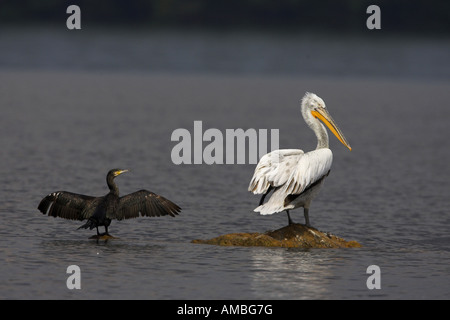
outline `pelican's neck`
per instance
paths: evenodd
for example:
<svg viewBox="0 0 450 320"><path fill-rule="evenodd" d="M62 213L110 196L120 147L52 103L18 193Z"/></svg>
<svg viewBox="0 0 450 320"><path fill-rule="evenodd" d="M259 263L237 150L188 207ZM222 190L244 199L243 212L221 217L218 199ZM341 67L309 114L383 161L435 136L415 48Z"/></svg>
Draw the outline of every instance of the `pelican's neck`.
<svg viewBox="0 0 450 320"><path fill-rule="evenodd" d="M119 196L119 190L117 186L114 181L114 177L109 175L107 177L107 184L109 188L111 193L116 194L114 195Z"/></svg>
<svg viewBox="0 0 450 320"><path fill-rule="evenodd" d="M326 129L322 123L309 112L310 111L304 110L307 108L302 108L302 114L304 119L307 124L314 132L318 141L316 149L327 148L329 148L329 140L328 135Z"/></svg>
<svg viewBox="0 0 450 320"><path fill-rule="evenodd" d="M329 148L329 140L327 132L323 124L321 123L316 119L315 119L317 124L314 128L310 127L312 128L316 136L318 141L316 149L327 148Z"/></svg>

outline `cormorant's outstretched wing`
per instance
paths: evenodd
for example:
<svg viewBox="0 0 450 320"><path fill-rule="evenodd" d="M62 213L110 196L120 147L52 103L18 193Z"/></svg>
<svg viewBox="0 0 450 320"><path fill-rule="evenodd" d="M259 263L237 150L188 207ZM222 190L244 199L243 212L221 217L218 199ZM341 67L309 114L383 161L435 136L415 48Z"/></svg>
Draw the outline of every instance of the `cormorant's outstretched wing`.
<svg viewBox="0 0 450 320"><path fill-rule="evenodd" d="M119 198L119 203L114 217L106 216L111 219L114 218L119 220L139 217L139 213L143 216L160 216L169 215L174 217L182 210L179 206L161 196L146 190L141 190L136 192L129 194Z"/></svg>
<svg viewBox="0 0 450 320"><path fill-rule="evenodd" d="M89 218L95 211L95 200L97 198L90 196L82 195L64 191L58 191L50 194L43 198L37 208L44 214L55 217L59 217L72 220L83 220Z"/></svg>

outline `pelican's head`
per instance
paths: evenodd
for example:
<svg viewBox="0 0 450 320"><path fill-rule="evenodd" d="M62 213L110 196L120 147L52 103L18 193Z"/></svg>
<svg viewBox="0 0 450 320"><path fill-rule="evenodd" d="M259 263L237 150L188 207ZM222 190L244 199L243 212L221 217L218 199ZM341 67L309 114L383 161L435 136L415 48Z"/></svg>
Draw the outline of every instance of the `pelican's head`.
<svg viewBox="0 0 450 320"><path fill-rule="evenodd" d="M331 116L326 108L324 101L318 96L316 94L307 92L302 99L301 110L303 117L308 124L313 128L315 122L318 123L320 119L330 130L339 140L343 144L350 150L352 149L341 131Z"/></svg>

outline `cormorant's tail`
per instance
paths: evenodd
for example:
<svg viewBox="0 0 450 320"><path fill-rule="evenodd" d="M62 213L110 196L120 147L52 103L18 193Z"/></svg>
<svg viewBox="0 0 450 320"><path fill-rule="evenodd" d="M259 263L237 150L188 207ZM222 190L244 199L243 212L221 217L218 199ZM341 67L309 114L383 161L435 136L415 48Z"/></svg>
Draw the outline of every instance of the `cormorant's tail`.
<svg viewBox="0 0 450 320"><path fill-rule="evenodd" d="M87 222L78 228L77 229L77 230L82 228L87 229L89 228L91 230L97 226L95 222L96 221L94 221L90 219L88 219Z"/></svg>

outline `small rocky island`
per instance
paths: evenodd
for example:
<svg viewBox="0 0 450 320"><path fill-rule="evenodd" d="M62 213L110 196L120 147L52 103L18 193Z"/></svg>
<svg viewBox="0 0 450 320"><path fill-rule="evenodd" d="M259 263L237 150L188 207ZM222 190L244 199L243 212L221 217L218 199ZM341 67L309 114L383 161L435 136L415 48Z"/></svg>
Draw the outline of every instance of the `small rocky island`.
<svg viewBox="0 0 450 320"><path fill-rule="evenodd" d="M226 246L249 246L272 247L299 248L356 248L362 245L355 241L347 241L341 238L327 232L322 232L312 227L308 227L302 224L295 223L276 230L263 233L233 233L220 236L207 240L203 240L197 239L192 241L192 243L217 245Z"/></svg>

